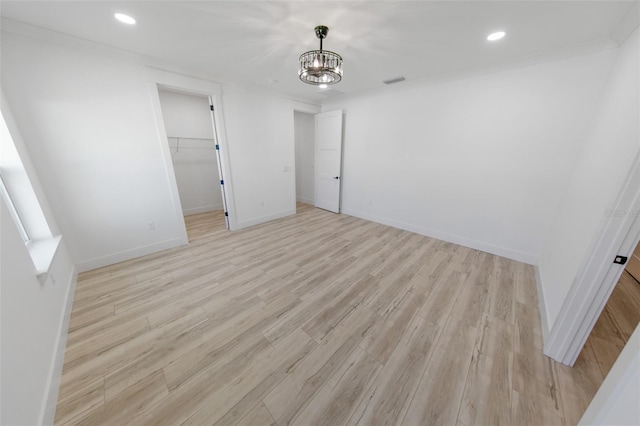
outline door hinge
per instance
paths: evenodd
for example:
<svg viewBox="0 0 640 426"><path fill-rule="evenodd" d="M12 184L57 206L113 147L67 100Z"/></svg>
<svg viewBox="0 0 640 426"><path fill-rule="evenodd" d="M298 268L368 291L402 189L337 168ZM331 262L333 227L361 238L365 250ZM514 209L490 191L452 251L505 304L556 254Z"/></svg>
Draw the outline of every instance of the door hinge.
<svg viewBox="0 0 640 426"><path fill-rule="evenodd" d="M210 110L213 111L214 111L214 106L212 105L210 105Z"/></svg>
<svg viewBox="0 0 640 426"><path fill-rule="evenodd" d="M220 180L220 184L223 185L224 185L224 180Z"/></svg>
<svg viewBox="0 0 640 426"><path fill-rule="evenodd" d="M228 212L225 211L225 217L228 217Z"/></svg>
<svg viewBox="0 0 640 426"><path fill-rule="evenodd" d="M628 257L617 255L615 258L613 263L616 264L625 265L628 259Z"/></svg>
<svg viewBox="0 0 640 426"><path fill-rule="evenodd" d="M217 143L215 146L216 151L217 150L219 150L219 146Z"/></svg>

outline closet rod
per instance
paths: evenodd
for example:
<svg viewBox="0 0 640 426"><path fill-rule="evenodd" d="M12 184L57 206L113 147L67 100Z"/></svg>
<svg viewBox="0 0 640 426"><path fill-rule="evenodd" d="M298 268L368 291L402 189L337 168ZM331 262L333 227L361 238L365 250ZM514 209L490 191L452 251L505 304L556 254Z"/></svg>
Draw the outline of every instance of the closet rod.
<svg viewBox="0 0 640 426"><path fill-rule="evenodd" d="M197 138L185 137L167 136L168 138L179 139L192 140L196 140L213 141L215 139L211 138Z"/></svg>

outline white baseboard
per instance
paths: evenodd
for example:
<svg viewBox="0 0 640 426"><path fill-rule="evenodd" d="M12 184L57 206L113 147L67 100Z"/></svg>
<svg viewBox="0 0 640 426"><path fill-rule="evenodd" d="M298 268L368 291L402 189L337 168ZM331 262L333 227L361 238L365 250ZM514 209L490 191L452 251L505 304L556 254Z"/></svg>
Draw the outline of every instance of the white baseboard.
<svg viewBox="0 0 640 426"><path fill-rule="evenodd" d="M543 288L544 288L541 274L538 266L535 266L535 275L537 291L538 299L539 310L541 325L543 336L543 343L546 343L549 333L549 325L544 294Z"/></svg>
<svg viewBox="0 0 640 426"><path fill-rule="evenodd" d="M297 201L300 202L312 205L315 205L315 201L316 200L303 197L297 197Z"/></svg>
<svg viewBox="0 0 640 426"><path fill-rule="evenodd" d="M41 425L53 425L55 417L57 402L63 369L67 338L70 320L77 281L77 274L74 267L73 269L66 296L65 304L56 340L54 354L49 379L47 395L42 414Z"/></svg>
<svg viewBox="0 0 640 426"><path fill-rule="evenodd" d="M76 265L77 270L79 273L95 269L128 260L176 247L188 244L188 241L178 238L172 239L153 244L132 249L109 255L96 258L81 262Z"/></svg>
<svg viewBox="0 0 640 426"><path fill-rule="evenodd" d="M219 210L223 210L223 206L222 203L218 203L220 204L215 204L198 207L187 209L183 209L183 215L185 216L202 213L214 211Z"/></svg>
<svg viewBox="0 0 640 426"><path fill-rule="evenodd" d="M240 222L237 222L235 226L232 230L237 230L263 223L273 220L292 215L296 213L295 207L294 209L285 210L268 215Z"/></svg>
<svg viewBox="0 0 640 426"><path fill-rule="evenodd" d="M346 208L342 208L341 213L357 217L423 235L456 244L485 252L503 257L528 264L533 265L537 262L538 256L531 253L527 253L494 245L480 241L473 240L457 235L445 233L438 231L384 217L380 217L363 212Z"/></svg>

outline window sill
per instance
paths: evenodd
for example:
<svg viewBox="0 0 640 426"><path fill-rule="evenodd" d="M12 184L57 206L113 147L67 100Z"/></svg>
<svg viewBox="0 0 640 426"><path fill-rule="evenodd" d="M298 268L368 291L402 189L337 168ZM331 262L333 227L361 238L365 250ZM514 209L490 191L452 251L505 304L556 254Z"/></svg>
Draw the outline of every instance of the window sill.
<svg viewBox="0 0 640 426"><path fill-rule="evenodd" d="M60 244L62 236L57 236L51 238L29 241L26 245L35 267L37 278L45 278L49 271L56 253Z"/></svg>

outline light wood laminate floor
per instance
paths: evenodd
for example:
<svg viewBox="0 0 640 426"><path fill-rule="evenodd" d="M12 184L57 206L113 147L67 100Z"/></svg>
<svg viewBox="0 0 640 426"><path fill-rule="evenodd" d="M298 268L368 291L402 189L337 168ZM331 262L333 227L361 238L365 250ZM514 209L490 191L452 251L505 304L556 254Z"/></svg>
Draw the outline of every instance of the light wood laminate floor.
<svg viewBox="0 0 640 426"><path fill-rule="evenodd" d="M590 334L583 351L591 351L603 376L607 375L640 321L640 284L625 269Z"/></svg>
<svg viewBox="0 0 640 426"><path fill-rule="evenodd" d="M297 215L236 232L226 231L221 214L202 214L186 218L190 245L80 274L75 295L55 424L111 425L130 424L169 425L287 425L398 424L471 426L480 424L575 425L603 378L590 356L582 356L573 370L544 357L533 267L524 264L345 215L338 215L299 204Z"/></svg>

